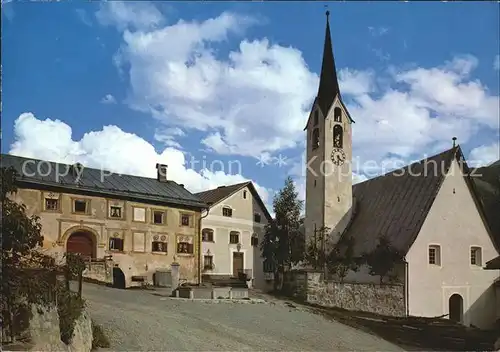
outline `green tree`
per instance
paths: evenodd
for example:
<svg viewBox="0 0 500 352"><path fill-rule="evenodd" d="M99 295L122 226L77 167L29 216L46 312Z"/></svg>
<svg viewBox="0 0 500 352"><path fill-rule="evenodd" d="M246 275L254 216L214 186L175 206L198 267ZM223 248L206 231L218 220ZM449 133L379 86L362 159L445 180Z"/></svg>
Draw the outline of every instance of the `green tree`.
<svg viewBox="0 0 500 352"><path fill-rule="evenodd" d="M2 205L2 221L0 225L2 236L2 249L1 253L2 267L2 293L0 302L4 326L9 327L12 339L17 328L17 322L24 308L23 304L19 300L21 296L26 296L27 291L32 292L26 286L39 281L25 278L22 274L22 269L36 261L46 265L54 264L52 259L31 251L42 244L41 225L37 216L27 216L25 205L16 203L12 198L17 191L15 180L18 175L13 168L1 168L1 189L0 193Z"/></svg>
<svg viewBox="0 0 500 352"><path fill-rule="evenodd" d="M274 198L273 203L275 218L266 225L264 239L261 245L262 256L267 262L272 264L274 268L274 288L279 291L283 290L283 283L285 272L289 271L292 264L296 264L302 260L304 255L304 237L300 230L301 222L300 216L303 205L303 201L298 199L298 193L292 180L289 176L285 181L284 187L278 193Z"/></svg>
<svg viewBox="0 0 500 352"><path fill-rule="evenodd" d="M370 275L378 275L380 278L380 284L384 283L383 282L384 278L388 277L391 272L398 264L402 264L404 261L404 257L396 248L392 246L389 239L385 236L379 237L379 242L375 249L372 251L363 255L363 258L370 270Z"/></svg>
<svg viewBox="0 0 500 352"><path fill-rule="evenodd" d="M335 274L339 278L340 282L343 282L345 278L350 271L357 272L359 269L359 262L354 255L354 251L355 239L352 237L342 236L339 241L336 245L329 253L327 258L327 262L328 272Z"/></svg>
<svg viewBox="0 0 500 352"><path fill-rule="evenodd" d="M327 262L329 255L329 248L332 247L329 240L330 228L326 226L324 226L316 230L314 234L307 244L307 250L306 248L304 259L306 263L316 270L324 270L327 266Z"/></svg>

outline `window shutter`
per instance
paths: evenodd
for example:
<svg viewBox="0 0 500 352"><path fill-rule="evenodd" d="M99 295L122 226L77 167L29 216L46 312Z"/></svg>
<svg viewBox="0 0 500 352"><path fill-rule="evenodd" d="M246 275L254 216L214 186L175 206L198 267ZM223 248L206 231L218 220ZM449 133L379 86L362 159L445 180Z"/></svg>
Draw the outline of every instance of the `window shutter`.
<svg viewBox="0 0 500 352"><path fill-rule="evenodd" d="M194 244L189 244L188 246L188 250L190 254L193 254L194 252Z"/></svg>

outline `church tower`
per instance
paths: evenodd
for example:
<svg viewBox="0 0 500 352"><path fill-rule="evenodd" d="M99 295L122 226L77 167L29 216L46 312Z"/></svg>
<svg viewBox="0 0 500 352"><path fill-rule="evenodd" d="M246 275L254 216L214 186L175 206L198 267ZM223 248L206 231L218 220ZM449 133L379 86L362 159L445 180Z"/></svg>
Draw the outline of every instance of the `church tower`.
<svg viewBox="0 0 500 352"><path fill-rule="evenodd" d="M314 240L323 242L320 231L321 227L329 227L328 239L329 243L336 243L350 220L352 204L352 171L351 167L352 155L352 120L342 100L339 87L332 46L329 21L329 11L327 11L326 31L325 35L323 56L318 93L312 107L307 124L304 130L307 131L306 171L306 211L304 223L305 227L306 243Z"/></svg>

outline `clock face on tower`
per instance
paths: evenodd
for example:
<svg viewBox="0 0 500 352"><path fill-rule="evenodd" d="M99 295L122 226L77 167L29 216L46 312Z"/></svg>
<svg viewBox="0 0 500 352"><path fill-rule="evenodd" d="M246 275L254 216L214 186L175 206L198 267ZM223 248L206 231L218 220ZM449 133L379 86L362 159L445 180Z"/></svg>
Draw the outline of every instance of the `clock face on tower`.
<svg viewBox="0 0 500 352"><path fill-rule="evenodd" d="M346 158L345 152L342 149L338 148L334 148L332 151L331 155L331 159L334 165L340 166L341 165L345 162Z"/></svg>

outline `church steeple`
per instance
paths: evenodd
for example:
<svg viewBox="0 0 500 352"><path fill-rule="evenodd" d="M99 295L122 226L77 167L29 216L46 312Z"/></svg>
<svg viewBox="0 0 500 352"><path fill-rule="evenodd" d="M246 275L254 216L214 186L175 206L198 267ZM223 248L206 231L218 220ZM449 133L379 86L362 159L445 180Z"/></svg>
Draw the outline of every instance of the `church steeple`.
<svg viewBox="0 0 500 352"><path fill-rule="evenodd" d="M324 44L323 56L319 87L317 98L318 103L324 116L326 116L333 102L338 94L340 98L340 92L334 58L329 21L329 16L330 12L326 10L326 15L327 19L326 24L326 30Z"/></svg>

